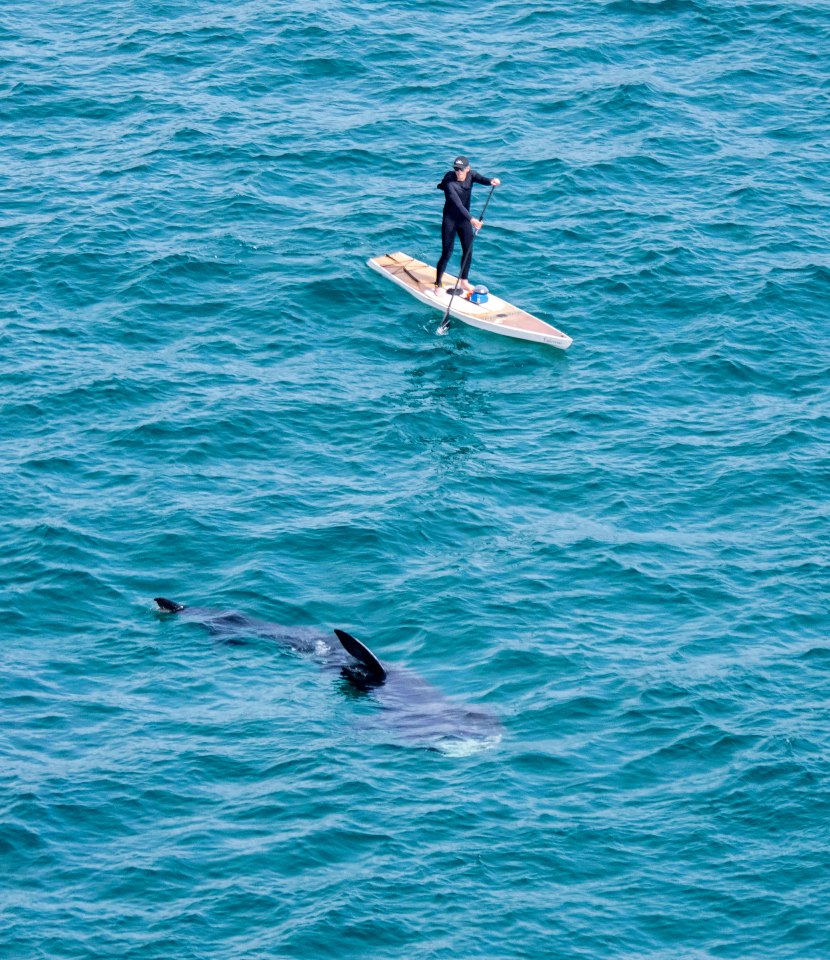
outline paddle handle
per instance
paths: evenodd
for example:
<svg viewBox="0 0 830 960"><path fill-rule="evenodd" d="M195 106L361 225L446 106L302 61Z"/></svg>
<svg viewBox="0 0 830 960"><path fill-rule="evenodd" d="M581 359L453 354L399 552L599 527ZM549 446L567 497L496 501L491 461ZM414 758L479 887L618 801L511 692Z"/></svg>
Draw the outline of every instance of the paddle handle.
<svg viewBox="0 0 830 960"><path fill-rule="evenodd" d="M495 189L495 185L491 185L491 189L487 197L481 213L480 217L478 218L483 225L485 214L491 198Z"/></svg>

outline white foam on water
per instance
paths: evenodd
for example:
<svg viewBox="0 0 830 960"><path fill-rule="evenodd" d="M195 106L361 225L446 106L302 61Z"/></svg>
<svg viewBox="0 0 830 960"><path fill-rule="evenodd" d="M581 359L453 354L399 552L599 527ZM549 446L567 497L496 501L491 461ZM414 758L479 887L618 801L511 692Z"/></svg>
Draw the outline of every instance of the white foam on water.
<svg viewBox="0 0 830 960"><path fill-rule="evenodd" d="M484 739L476 738L452 739L442 740L435 744L435 748L448 757L459 758L467 757L486 750L493 749L502 741L502 735L498 734Z"/></svg>

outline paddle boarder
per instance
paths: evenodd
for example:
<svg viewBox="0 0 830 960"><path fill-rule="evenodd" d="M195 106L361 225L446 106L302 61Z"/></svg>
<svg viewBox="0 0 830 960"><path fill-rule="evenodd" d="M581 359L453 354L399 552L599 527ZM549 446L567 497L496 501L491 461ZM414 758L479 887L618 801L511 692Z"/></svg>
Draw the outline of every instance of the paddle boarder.
<svg viewBox="0 0 830 960"><path fill-rule="evenodd" d="M483 224L470 213L472 186L476 184L498 186L501 181L497 178L487 178L470 168L469 160L461 154L453 162L453 169L448 171L437 186L445 195L441 232L442 240L442 252L436 268L435 294L441 293L441 283L444 271L452 254L456 236L462 240L462 265L459 274L459 287L468 292L474 289L468 280L471 257L471 246L476 233Z"/></svg>

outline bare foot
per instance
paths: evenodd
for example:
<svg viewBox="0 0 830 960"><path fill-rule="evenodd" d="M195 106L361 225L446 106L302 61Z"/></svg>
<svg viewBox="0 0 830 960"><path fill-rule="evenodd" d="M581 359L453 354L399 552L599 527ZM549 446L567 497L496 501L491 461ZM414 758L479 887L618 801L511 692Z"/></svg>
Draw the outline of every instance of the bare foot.
<svg viewBox="0 0 830 960"><path fill-rule="evenodd" d="M472 292L474 288L466 279L462 279L459 285L467 292Z"/></svg>
<svg viewBox="0 0 830 960"><path fill-rule="evenodd" d="M433 291L436 296L442 293L443 292L443 288L439 286L435 286Z"/></svg>

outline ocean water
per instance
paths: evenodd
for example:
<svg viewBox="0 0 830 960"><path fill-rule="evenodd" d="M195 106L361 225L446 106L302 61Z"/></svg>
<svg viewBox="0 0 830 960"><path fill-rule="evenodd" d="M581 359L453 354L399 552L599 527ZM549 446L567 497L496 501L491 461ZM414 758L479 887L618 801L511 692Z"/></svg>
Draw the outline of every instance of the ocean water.
<svg viewBox="0 0 830 960"><path fill-rule="evenodd" d="M0 760L0 956L5 960L247 960L315 958L818 959L830 957L830 639L828 635L830 188L830 5L799 0L624 0L377 3L369 0L84 0L6 0L0 7L1 370L0 581L3 613ZM366 258L396 249L435 262L441 203L435 184L459 151L487 176L500 176L470 276L573 336L568 353L454 324L438 338L438 316L367 269ZM346 682L318 645L336 626L351 632L408 679L391 700ZM154 612L156 595L283 625L215 633L196 620ZM315 637L307 653L290 649L293 637ZM469 715L487 718L484 730L463 728Z"/></svg>

